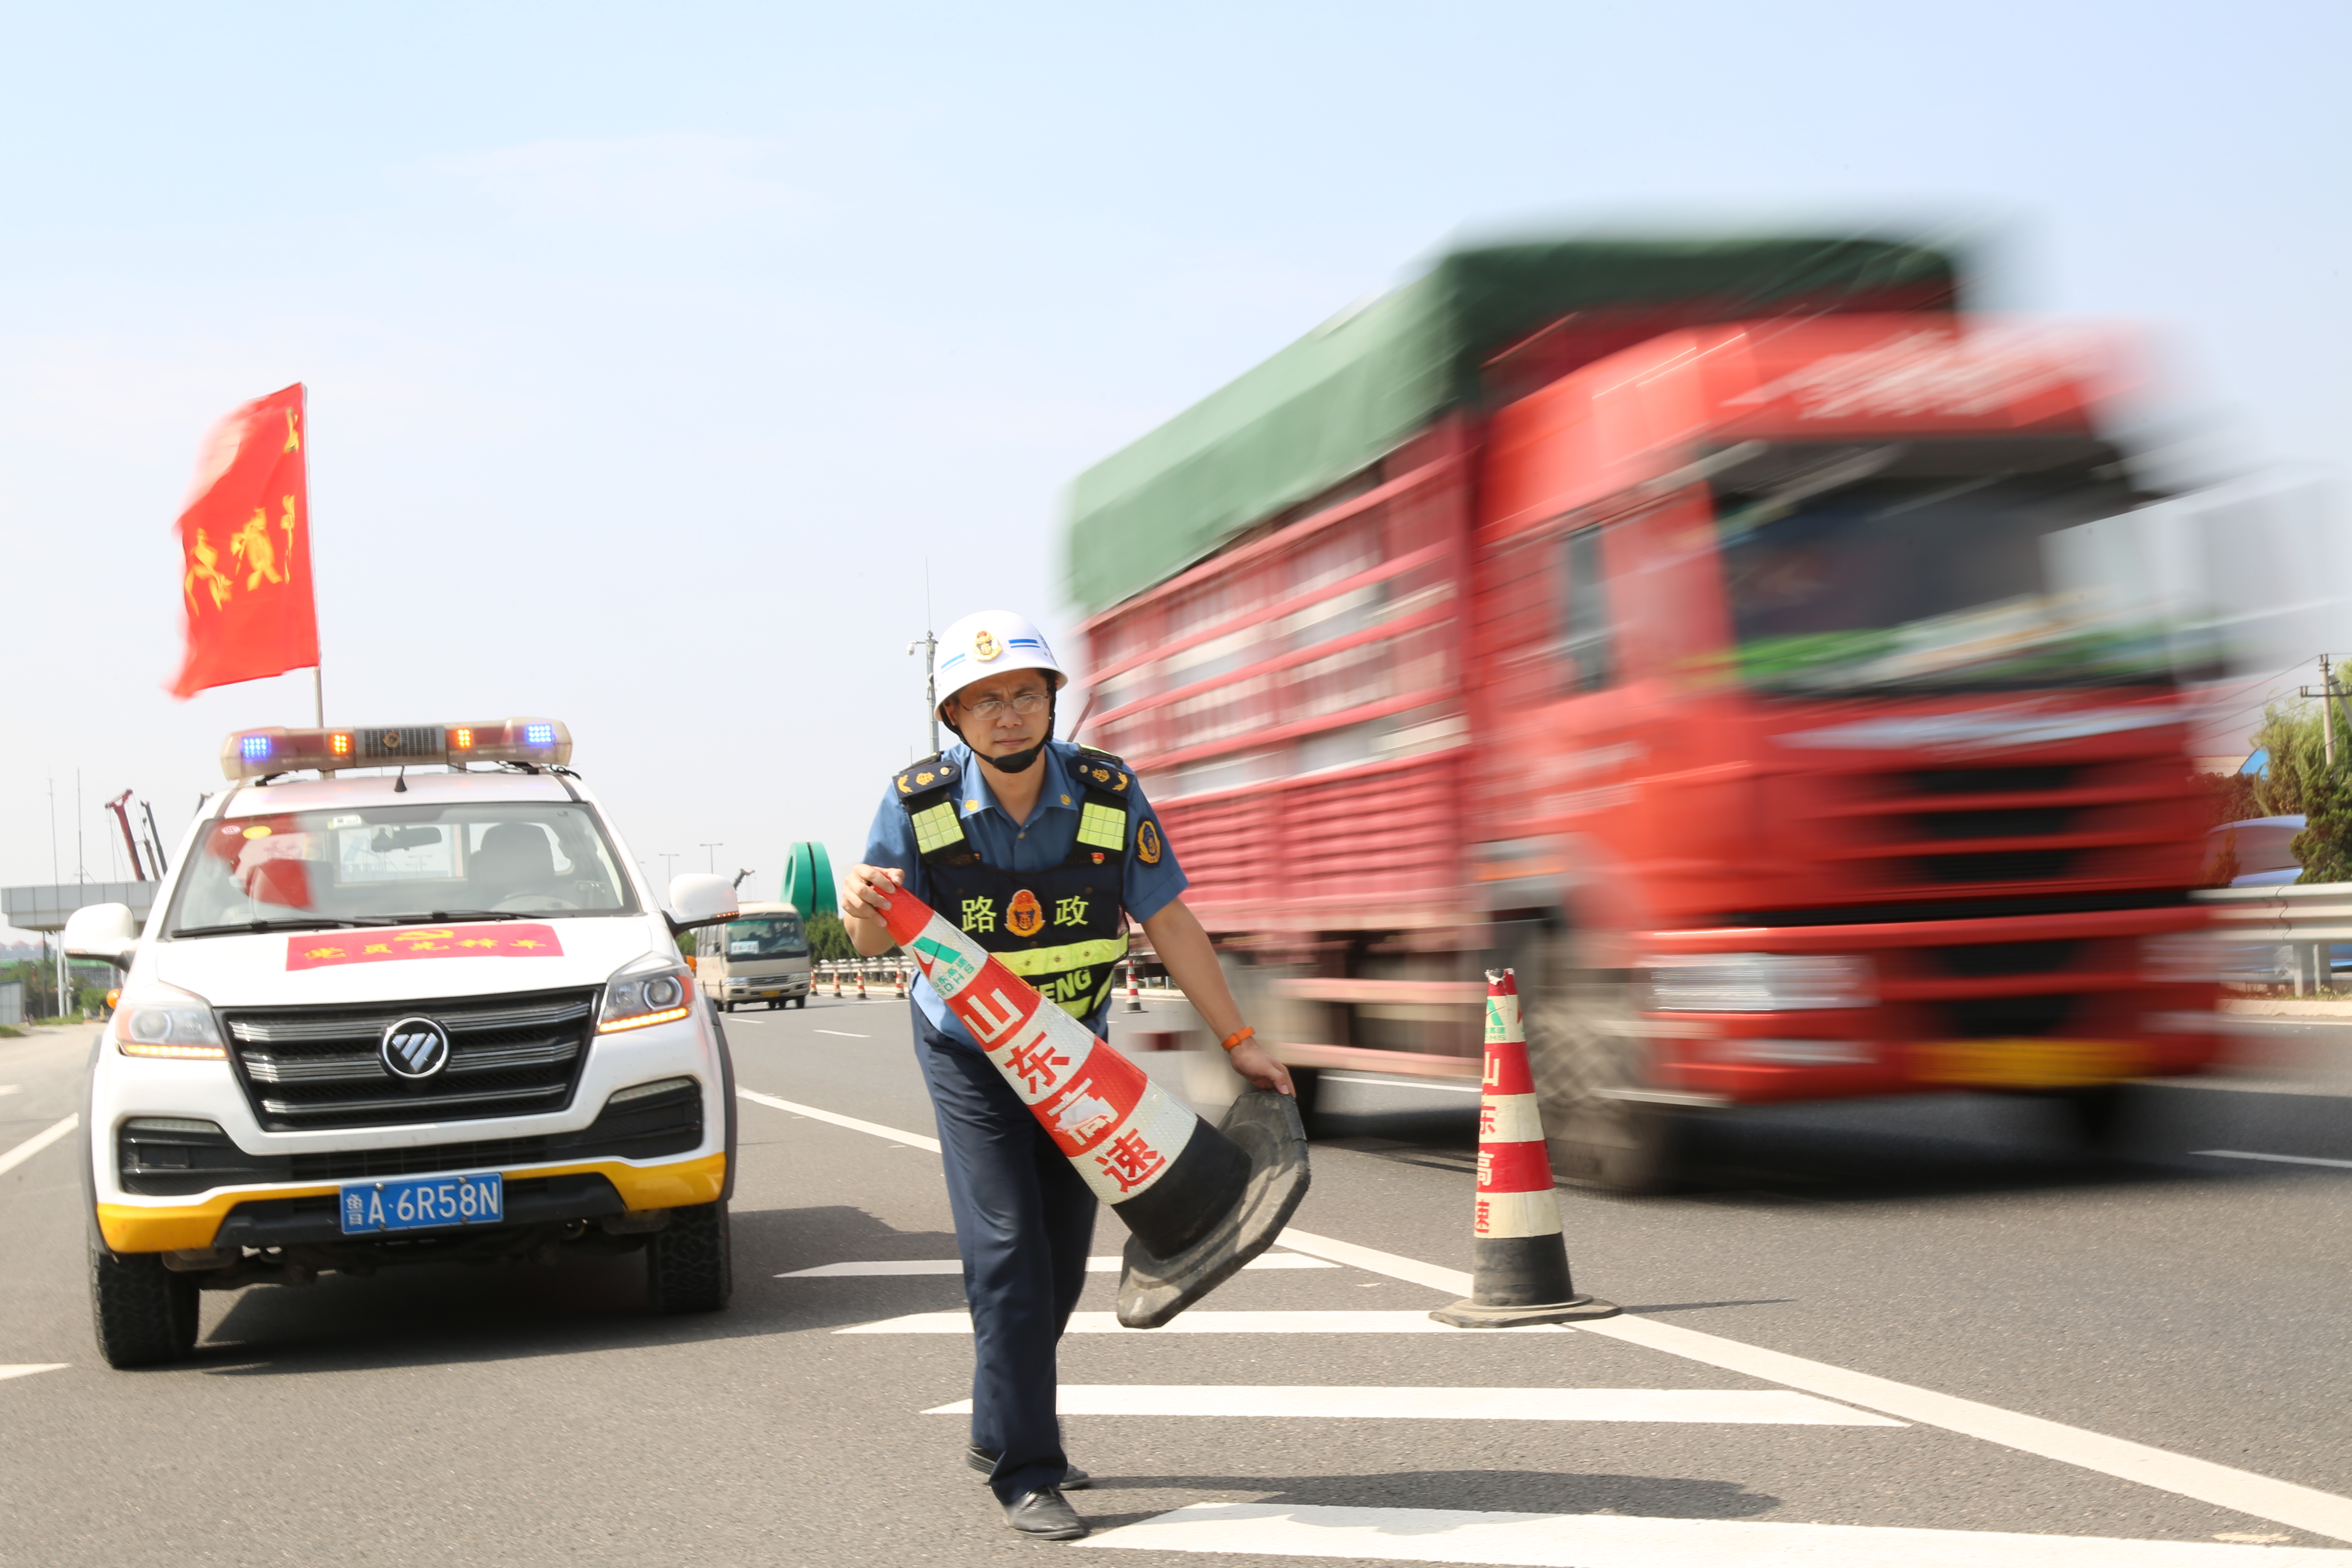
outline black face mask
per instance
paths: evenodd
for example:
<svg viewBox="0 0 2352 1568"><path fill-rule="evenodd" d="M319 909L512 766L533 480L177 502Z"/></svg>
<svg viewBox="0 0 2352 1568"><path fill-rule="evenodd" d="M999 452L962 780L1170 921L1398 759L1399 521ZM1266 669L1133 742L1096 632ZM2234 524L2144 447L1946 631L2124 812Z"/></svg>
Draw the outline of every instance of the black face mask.
<svg viewBox="0 0 2352 1568"><path fill-rule="evenodd" d="M1009 774L1018 774L1025 772L1037 762L1053 736L1058 693L1055 691L1048 694L1048 717L1045 735L1033 746L999 757L985 756L973 748L975 757L987 763L991 767ZM970 742L953 720L946 719L949 728L969 745Z"/></svg>

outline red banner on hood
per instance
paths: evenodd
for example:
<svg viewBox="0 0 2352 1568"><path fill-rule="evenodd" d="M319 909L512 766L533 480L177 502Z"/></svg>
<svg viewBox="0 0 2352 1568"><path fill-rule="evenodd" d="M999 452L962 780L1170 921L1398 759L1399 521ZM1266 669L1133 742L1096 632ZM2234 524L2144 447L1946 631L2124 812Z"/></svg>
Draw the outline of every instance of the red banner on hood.
<svg viewBox="0 0 2352 1568"><path fill-rule="evenodd" d="M424 958L503 957L563 957L555 928L544 923L499 923L310 933L289 938L287 966L288 971Z"/></svg>

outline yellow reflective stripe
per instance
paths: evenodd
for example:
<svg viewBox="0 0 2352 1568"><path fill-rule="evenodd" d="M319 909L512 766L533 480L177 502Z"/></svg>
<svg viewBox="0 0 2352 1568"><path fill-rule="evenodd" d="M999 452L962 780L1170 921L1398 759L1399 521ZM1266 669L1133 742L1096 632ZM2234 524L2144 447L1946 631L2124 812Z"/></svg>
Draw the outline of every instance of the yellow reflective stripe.
<svg viewBox="0 0 2352 1568"><path fill-rule="evenodd" d="M1076 835L1077 842L1109 850L1123 850L1126 843L1127 815L1124 809L1106 806L1091 800L1085 804Z"/></svg>
<svg viewBox="0 0 2352 1568"><path fill-rule="evenodd" d="M965 837L951 802L942 802L933 806L913 814L912 820L917 831L919 854L927 854L941 847L960 841Z"/></svg>
<svg viewBox="0 0 2352 1568"><path fill-rule="evenodd" d="M1074 1017L1083 1020L1107 997L1116 983L1116 971L1107 973L1103 985L1090 996L1076 1000L1066 1000L1057 1004Z"/></svg>
<svg viewBox="0 0 2352 1568"><path fill-rule="evenodd" d="M1014 973L1023 977L1060 973L1117 963L1127 954L1129 942L1125 934L1117 938L1090 941L1051 947L992 953L995 958Z"/></svg>

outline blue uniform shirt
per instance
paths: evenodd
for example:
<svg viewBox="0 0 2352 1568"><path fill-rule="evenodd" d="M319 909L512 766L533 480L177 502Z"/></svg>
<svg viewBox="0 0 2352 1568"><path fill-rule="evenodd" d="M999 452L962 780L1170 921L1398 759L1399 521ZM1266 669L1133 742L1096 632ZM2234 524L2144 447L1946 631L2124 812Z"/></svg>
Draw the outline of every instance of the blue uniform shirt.
<svg viewBox="0 0 2352 1568"><path fill-rule="evenodd" d="M996 801L969 747L959 742L942 754L959 769L964 784L956 805L971 847L989 867L1014 872L1039 871L1060 866L1075 846L1083 795L1072 784L1068 770L1079 749L1071 742L1053 739L1037 764L1046 770L1037 805L1026 823L1015 824ZM1137 782L1127 792L1129 840L1122 881L1122 904L1138 922L1150 919L1179 896L1189 883ZM908 816L895 790L886 785L885 797L868 833L864 863L904 871L907 889L927 903L934 902ZM951 1038L976 1050L978 1044L919 973L911 993L933 1026ZM1163 845L1157 865L1146 863L1134 852L1136 835L1148 820Z"/></svg>

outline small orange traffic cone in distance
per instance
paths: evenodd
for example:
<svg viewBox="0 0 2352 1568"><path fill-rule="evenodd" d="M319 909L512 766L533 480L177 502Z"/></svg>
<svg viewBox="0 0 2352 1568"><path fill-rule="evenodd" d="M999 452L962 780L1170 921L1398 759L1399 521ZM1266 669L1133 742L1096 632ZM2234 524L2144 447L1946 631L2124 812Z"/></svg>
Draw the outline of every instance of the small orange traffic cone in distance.
<svg viewBox="0 0 2352 1568"><path fill-rule="evenodd" d="M1508 1327L1613 1316L1619 1307L1574 1291L1559 1208L1525 1042L1514 974L1508 969L1489 973L1476 1194L1474 1212L1472 1296L1429 1313L1437 1321L1465 1328Z"/></svg>
<svg viewBox="0 0 2352 1568"><path fill-rule="evenodd" d="M866 969L867 964L861 958L856 966L857 971L856 977L857 985L856 994L857 999L862 1000L867 999Z"/></svg>
<svg viewBox="0 0 2352 1568"><path fill-rule="evenodd" d="M903 960L894 963L895 994L898 998L904 999L908 994L908 980L905 963Z"/></svg>

